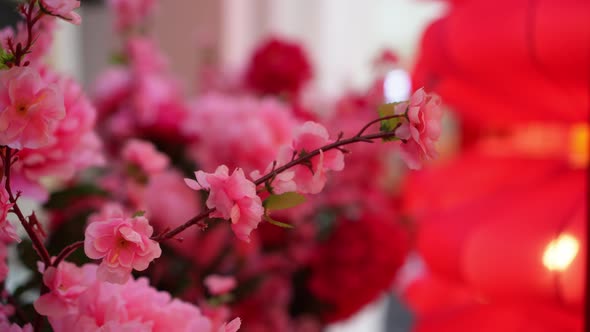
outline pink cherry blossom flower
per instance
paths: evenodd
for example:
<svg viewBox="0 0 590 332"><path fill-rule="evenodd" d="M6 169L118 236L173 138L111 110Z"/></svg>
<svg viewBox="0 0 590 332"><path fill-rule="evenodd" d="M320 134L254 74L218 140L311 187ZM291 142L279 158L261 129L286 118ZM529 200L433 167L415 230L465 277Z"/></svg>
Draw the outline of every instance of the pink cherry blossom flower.
<svg viewBox="0 0 590 332"><path fill-rule="evenodd" d="M296 184L297 192L315 194L320 192L324 187L327 180L327 170L339 171L344 168L344 157L342 152L338 150L331 150L324 152L320 151L320 155L312 158L308 165L298 165L291 169L295 172L293 180ZM297 131L290 147L285 147L280 150L278 159L279 165L285 164L291 160L294 152L300 154L312 151L333 142L329 137L328 131L321 125L315 122L308 121L301 126Z"/></svg>
<svg viewBox="0 0 590 332"><path fill-rule="evenodd" d="M51 15L59 17L72 23L78 26L81 22L81 17L76 13L73 10L80 7L80 0L40 0L40 6Z"/></svg>
<svg viewBox="0 0 590 332"><path fill-rule="evenodd" d="M115 283L125 283L129 278L132 269L140 271L145 270L151 261L161 256L161 249L158 243L150 239L153 229L146 218L141 216L126 218L114 216L105 220L92 222L86 229L84 246L86 255L93 259L103 259L97 271L99 279Z"/></svg>
<svg viewBox="0 0 590 332"><path fill-rule="evenodd" d="M31 148L38 148L55 142L54 132L60 121L65 116L64 97L55 85L49 85L44 82L36 69L29 67L14 67L8 70L0 71L0 145L6 145L14 149Z"/></svg>
<svg viewBox="0 0 590 332"><path fill-rule="evenodd" d="M249 242L249 235L253 229L257 227L261 220L264 210L262 206L260 197L256 193L256 187L253 182L246 179L242 169L236 169L230 177L227 166L221 165L216 169L215 173L206 173L202 171L195 172L196 181L191 179L185 179L186 184L193 190L209 189L209 196L206 202L207 207L217 209L210 216L226 219L231 219L233 231L239 239Z"/></svg>
<svg viewBox="0 0 590 332"><path fill-rule="evenodd" d="M234 277L228 276L214 275L210 275L204 279L204 283L207 288L211 294L215 295L219 295L227 293L233 290L236 285L236 281Z"/></svg>
<svg viewBox="0 0 590 332"><path fill-rule="evenodd" d="M109 6L114 10L116 17L116 26L118 30L126 30L134 27L142 23L142 21L154 11L156 2L155 0L109 0Z"/></svg>
<svg viewBox="0 0 590 332"><path fill-rule="evenodd" d="M134 139L132 139L127 142L123 148L122 153L123 160L124 160L134 165L139 167L142 171L148 175L155 175L165 170L169 163L169 158L164 154L158 151L154 145L150 142Z"/></svg>
<svg viewBox="0 0 590 332"><path fill-rule="evenodd" d="M20 243L20 238L16 232L15 227L9 222L8 217L8 213L13 205L10 201L8 192L6 191L4 181L0 181L0 234L12 239Z"/></svg>
<svg viewBox="0 0 590 332"><path fill-rule="evenodd" d="M395 132L396 136L405 141L401 146L401 156L410 169L420 169L424 160L432 159L437 157L437 152L435 147L435 143L440 136L442 111L440 107L440 98L435 95L426 94L423 89L418 89L412 96L409 102L398 104L396 108L396 113L400 113L403 109L407 108L407 117L408 121L403 122L399 128Z"/></svg>
<svg viewBox="0 0 590 332"><path fill-rule="evenodd" d="M44 67L41 72L43 78L47 84L58 86L64 95L65 117L58 124L53 133L54 139L52 143L43 147L34 149L24 149L19 152L19 159L14 166L16 172L21 174L27 179L33 182L38 182L41 178L49 176L56 177L61 180L68 180L75 176L77 172L92 166L104 165L105 161L102 151L102 145L94 129L96 121L96 110L82 91L82 87L72 79L62 77Z"/></svg>
<svg viewBox="0 0 590 332"><path fill-rule="evenodd" d="M41 314L51 317L60 317L73 312L77 311L77 302L79 297L93 281L93 275L96 275L96 266L92 264L88 264L80 268L73 264L68 262L61 262L57 268L50 266L43 273L43 283L48 287L49 291L38 298L34 303L35 309Z"/></svg>

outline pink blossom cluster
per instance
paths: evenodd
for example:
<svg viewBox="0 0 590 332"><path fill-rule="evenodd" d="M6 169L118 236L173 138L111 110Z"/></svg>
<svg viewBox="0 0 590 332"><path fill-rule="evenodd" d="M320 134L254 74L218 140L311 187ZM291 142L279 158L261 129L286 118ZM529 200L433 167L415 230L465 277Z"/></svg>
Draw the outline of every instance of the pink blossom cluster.
<svg viewBox="0 0 590 332"><path fill-rule="evenodd" d="M106 71L97 79L94 97L100 116L105 118L105 129L111 136L120 139L147 134L153 136L178 138L180 125L185 122L188 112L180 84L169 75L166 58L159 52L153 40L147 37L131 37L126 42L124 55L129 67L116 66Z"/></svg>
<svg viewBox="0 0 590 332"><path fill-rule="evenodd" d="M42 10L46 12L50 15L58 17L77 25L81 24L81 16L73 11L80 6L80 0L39 0L39 5L41 6Z"/></svg>
<svg viewBox="0 0 590 332"><path fill-rule="evenodd" d="M238 167L243 168L246 173L258 169L262 169L275 159L280 147L289 143L298 124L297 120L288 106L272 98L261 99L250 96L242 96L215 94L210 94L198 98L191 104L191 112L183 127L184 131L195 141L189 149L192 156L204 170L210 171L214 169L220 164L225 164L231 169ZM245 145L244 139L248 139Z"/></svg>
<svg viewBox="0 0 590 332"><path fill-rule="evenodd" d="M79 25L79 0L33 0L20 7L27 24L0 31L0 46L17 59L0 64L0 277L0 283L7 277L7 243L20 240L7 215L13 213L23 225L43 263L38 264L43 284L39 298L33 303L37 312L47 317L54 331L89 331L237 332L241 319L227 320L236 315L249 319L249 331L317 332L322 329L321 312L306 311L290 316L296 288L292 281L305 269L313 272L327 292L340 302L348 304L346 314L352 313L359 303L367 303L390 283L390 274L379 273L379 267L391 261L390 253L375 256L381 264L366 270L378 280L368 287L355 275L337 277L355 286L359 300L330 289L338 263L349 261L362 265L361 253L374 247L352 227L346 227L338 257L328 248L312 261L320 233L334 234L335 225L314 225L319 214L317 204L326 203L328 217L336 220L340 211L332 208L343 201L320 198L296 214L283 213L287 223L271 219L272 203L287 196L299 205L306 195L323 192L331 172L344 170L344 149L335 148L343 136L335 140L324 126L314 121L302 122L301 117L312 118L299 99L302 86L312 74L301 49L274 41L259 60L268 57L272 63L253 61L249 70L250 92L284 94L285 100L234 93L208 93L187 104L182 87L170 74L167 60L143 29L156 4L156 0L109 0L116 15L116 30L124 37L119 63L99 79L94 98L98 112L77 83L53 72L39 62L51 43L51 30L57 17ZM412 169L436 155L434 143L440 137L440 99L419 89L408 102L395 104L395 138L400 138L403 157ZM379 155L382 150L373 148L352 150L358 159L340 185L351 192L376 205L392 205L389 197L363 181L362 172L385 173ZM35 215L22 217L17 200L21 194L44 200L48 195L40 184L47 177L60 180L66 195L52 195L47 209L60 210L65 205L71 218L48 232L49 242ZM67 246L53 259L43 244L53 241L56 233L68 237L68 227L80 221L71 216L82 211L91 214L82 240ZM87 194L75 186L86 180L76 175L91 166L109 166L97 176L101 192L91 197L76 197ZM148 278L133 278L133 270L155 277L153 282L160 287L170 275L183 279L182 301L149 285ZM32 326L9 325L7 317L15 314L14 308L0 306L0 331L32 331ZM64 260L82 245L86 256L98 262L79 267ZM177 226L193 226L201 210L204 217L226 219L231 223L210 223L204 218L188 232ZM190 161L200 166L193 179L182 179ZM351 118L332 122L334 133L356 122ZM164 242L183 254L187 260L179 263L174 254L159 246ZM381 95L372 90L365 107L372 108ZM252 233L271 224L297 228L288 234L283 227ZM387 243L383 227L375 227L375 236ZM273 62L273 56L298 62ZM280 90L273 86L279 80L283 82ZM372 133L378 136L378 119ZM377 210L367 204L360 209ZM229 241L233 233L240 241Z"/></svg>
<svg viewBox="0 0 590 332"><path fill-rule="evenodd" d="M310 163L295 166L286 172L292 172L293 176L292 181L295 183L297 192L301 193L318 194L324 187L327 180L327 171L341 171L344 167L344 156L341 150L333 149L325 152L320 150L319 156L311 158ZM291 161L294 155L301 156L314 150L334 142L329 137L327 129L323 126L316 122L308 121L301 126L296 132L290 146L286 146L281 149L277 159L279 167Z"/></svg>
<svg viewBox="0 0 590 332"><path fill-rule="evenodd" d="M116 29L119 31L123 31L139 27L146 19L149 16L153 13L156 6L156 0L109 0L108 3L116 17Z"/></svg>
<svg viewBox="0 0 590 332"><path fill-rule="evenodd" d="M88 257L94 259L103 259L97 270L99 279L115 283L124 283L128 280L133 269L140 271L146 270L150 262L161 256L161 249L158 243L149 238L153 235L153 229L146 218L142 216L126 217L116 210L110 215L104 215L95 218L86 228L84 246L85 252Z"/></svg>
<svg viewBox="0 0 590 332"><path fill-rule="evenodd" d="M50 290L35 302L35 308L42 314L47 316L53 329L57 331L106 331L195 332L236 332L240 326L239 317L228 323L216 325L196 307L186 302L171 298L170 294L153 289L146 278L130 279L122 284L114 284L102 281L96 277L100 267L90 263L80 267L64 261L57 268L51 267L46 270L44 276L44 283Z"/></svg>
<svg viewBox="0 0 590 332"><path fill-rule="evenodd" d="M102 144L95 131L96 111L80 87L74 80L62 77L46 68L30 67L17 67L4 71L0 71L0 82L5 82L4 98L0 97L0 118L7 122L7 130L0 135L1 144L20 149L17 162L12 166L13 187L26 195L42 200L47 196L39 182L42 178L50 176L63 180L71 180L79 171L89 167L103 165L105 160L102 154ZM15 108L26 110L14 112ZM35 94L32 92L45 86Z"/></svg>
<svg viewBox="0 0 590 332"><path fill-rule="evenodd" d="M177 227L183 222L198 214L200 209L200 202L196 193L186 186L182 174L171 165L170 158L165 154L157 150L152 142L136 139L131 139L124 144L114 161L110 172L102 178L100 182L101 188L109 192L114 200L125 205L118 205L120 210L135 211L145 211L145 215L153 226L162 230ZM190 234L194 233L192 229L182 235L188 241L195 240ZM175 247L182 247L181 243L171 243Z"/></svg>
<svg viewBox="0 0 590 332"><path fill-rule="evenodd" d="M55 86L43 80L39 72L31 67L15 67L0 72L0 144L16 149L44 147L55 142L54 132L60 122L65 116L64 96L62 92Z"/></svg>
<svg viewBox="0 0 590 332"><path fill-rule="evenodd" d="M153 144L148 142L136 139L132 139L127 142L122 151L122 159L132 165L136 167L147 175L155 175L165 170L168 166L169 162L169 158L165 155L157 151Z"/></svg>
<svg viewBox="0 0 590 332"><path fill-rule="evenodd" d="M209 191L209 196L206 203L207 207L211 209L217 209L209 216L231 220L233 231L239 239L249 242L249 236L252 230L256 228L261 220L264 211L260 197L256 194L256 186L251 181L247 180L242 169L237 169L230 175L227 166L221 164L214 173L206 173L202 171L195 172L196 181L189 179L185 179L186 184L192 189L197 190L205 189Z"/></svg>
<svg viewBox="0 0 590 332"><path fill-rule="evenodd" d="M261 199L257 193L255 184L246 178L242 169L238 168L230 176L228 166L220 165L213 174L202 171L195 172L196 181L191 179L185 179L187 185L194 190L207 190L209 194L206 204L208 208L215 209L210 216L231 220L233 230L237 237L248 242L251 231L257 227L261 220L264 210ZM306 194L318 194L323 188L327 180L327 171L341 171L344 167L344 157L341 151L335 149L324 152L320 150L318 156L311 157L307 163L297 165L274 177L270 186L273 193L282 193L291 191ZM295 157L300 157L332 142L326 129L320 124L313 122L306 122L296 131L291 143L280 148L275 166L279 167L288 163ZM260 172L254 171L251 176L259 178ZM273 163L267 167L267 171L272 171Z"/></svg>
<svg viewBox="0 0 590 332"><path fill-rule="evenodd" d="M396 136L404 142L401 146L401 155L404 160L411 169L420 169L424 160L433 159L437 157L435 142L439 139L441 131L441 125L442 111L440 107L441 102L439 96L427 94L423 89L418 89L411 97L410 101L400 103L395 106L395 114L406 114L407 121L402 122L401 126L395 131Z"/></svg>

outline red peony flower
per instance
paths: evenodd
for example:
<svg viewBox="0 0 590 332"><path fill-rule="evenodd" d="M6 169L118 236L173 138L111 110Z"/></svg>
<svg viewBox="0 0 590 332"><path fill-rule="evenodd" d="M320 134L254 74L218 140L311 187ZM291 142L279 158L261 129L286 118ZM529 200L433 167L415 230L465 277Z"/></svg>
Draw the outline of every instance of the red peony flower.
<svg viewBox="0 0 590 332"><path fill-rule="evenodd" d="M270 39L259 47L254 53L246 70L246 75L245 79L248 87L257 92L263 94L275 94L273 95L285 94L293 96L298 94L303 86L312 76L312 67L304 50L299 44L277 39Z"/></svg>
<svg viewBox="0 0 590 332"><path fill-rule="evenodd" d="M341 220L327 241L320 245L310 263L310 278L307 283L313 295L321 302L326 304L325 311L321 314L326 321L335 321L347 318L375 299L390 287L399 268L404 262L408 247L408 240L405 232L392 221L391 214L381 213L363 215L359 220Z"/></svg>

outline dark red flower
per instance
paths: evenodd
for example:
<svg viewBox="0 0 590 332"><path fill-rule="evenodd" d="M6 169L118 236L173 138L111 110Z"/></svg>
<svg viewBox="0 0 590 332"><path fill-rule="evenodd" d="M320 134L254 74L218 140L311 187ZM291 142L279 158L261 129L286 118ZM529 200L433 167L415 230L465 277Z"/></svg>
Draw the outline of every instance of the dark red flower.
<svg viewBox="0 0 590 332"><path fill-rule="evenodd" d="M257 92L263 94L272 94L277 95L286 94L291 97L297 96L303 86L312 76L312 68L304 49L296 43L273 38L264 43L256 49L247 68L245 80L248 87Z"/></svg>
<svg viewBox="0 0 590 332"><path fill-rule="evenodd" d="M372 301L391 286L399 268L404 262L408 247L407 233L395 222L395 215L381 213L377 214L366 214L358 220L340 220L329 239L318 247L311 261L308 285L311 292L319 301L325 304L324 310L321 314L324 319L330 322L347 318Z"/></svg>

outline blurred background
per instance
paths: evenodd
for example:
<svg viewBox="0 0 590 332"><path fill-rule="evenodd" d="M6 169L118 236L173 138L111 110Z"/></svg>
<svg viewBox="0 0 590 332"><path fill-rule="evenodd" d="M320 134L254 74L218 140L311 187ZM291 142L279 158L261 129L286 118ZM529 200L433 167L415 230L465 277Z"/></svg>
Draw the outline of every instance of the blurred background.
<svg viewBox="0 0 590 332"><path fill-rule="evenodd" d="M448 114L444 120L446 132L439 146L442 158L420 171L388 178L396 186L395 209L409 236L409 249L404 252L404 262L383 295L378 296L351 317L329 326L328 331L413 332L511 331L582 332L585 295L588 218L588 175L590 100L590 1L577 0L458 0L452 1L392 0L164 0L149 21L150 30L169 61L169 69L190 94L207 88L202 71L212 68L222 72L228 81L242 76L258 46L273 37L293 41L306 51L315 73L302 94L305 105L323 105L352 91L371 91L378 84L379 101L398 101L387 97L397 93L404 96L421 87L440 95ZM98 75L112 64L113 50L121 47L121 37L112 32L113 18L104 2L83 0L80 12L84 21L80 28L60 22L49 62L78 79L88 89L93 89ZM15 19L3 6L0 15L2 24ZM11 9L10 1L2 0L1 5Z"/></svg>

